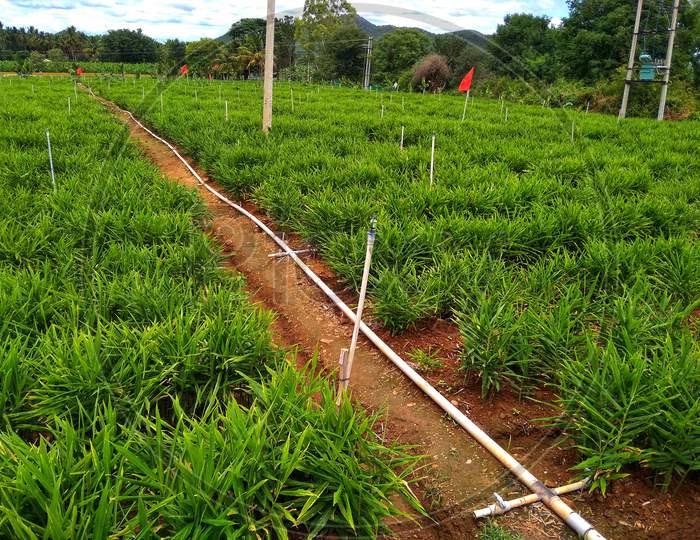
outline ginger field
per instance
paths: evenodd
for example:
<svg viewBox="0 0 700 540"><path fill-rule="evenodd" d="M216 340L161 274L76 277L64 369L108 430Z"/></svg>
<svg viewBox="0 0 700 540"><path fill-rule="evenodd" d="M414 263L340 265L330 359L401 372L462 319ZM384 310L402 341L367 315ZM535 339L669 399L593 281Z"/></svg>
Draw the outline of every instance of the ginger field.
<svg viewBox="0 0 700 540"><path fill-rule="evenodd" d="M700 469L700 345L697 320L700 303L700 125L696 122L663 122L629 119L618 124L615 118L563 109L556 110L481 99L472 101L462 122L463 97L381 93L331 87L276 84L273 131L267 139L260 131L261 88L258 82L180 81L163 85L154 81L90 80L93 90L130 111L182 148L233 194L251 199L283 228L297 232L317 247L325 261L353 288L359 285L365 248L365 232L370 216L377 215L379 229L370 283L371 315L395 333L435 317L453 320L462 334L462 364L466 382L477 379L485 396L508 384L525 395L535 387L550 386L558 397L549 423L568 432L580 455L580 468L596 471L598 488L628 465L637 464L652 471L664 485ZM434 185L429 180L431 133L437 133ZM399 147L404 126L404 149Z"/></svg>
<svg viewBox="0 0 700 540"><path fill-rule="evenodd" d="M0 531L1 538L286 538L288 533L374 536L384 527L386 517L401 513L394 504L399 497L421 510L405 480L417 462L403 448L385 446L373 431L374 419L345 401L337 412L333 387L315 374L313 363L299 372L293 360L271 342L271 314L249 304L241 279L221 270L218 250L200 229L208 218L198 194L164 179L128 141L128 129L69 80L0 79ZM52 186L45 129L49 128L56 176Z"/></svg>

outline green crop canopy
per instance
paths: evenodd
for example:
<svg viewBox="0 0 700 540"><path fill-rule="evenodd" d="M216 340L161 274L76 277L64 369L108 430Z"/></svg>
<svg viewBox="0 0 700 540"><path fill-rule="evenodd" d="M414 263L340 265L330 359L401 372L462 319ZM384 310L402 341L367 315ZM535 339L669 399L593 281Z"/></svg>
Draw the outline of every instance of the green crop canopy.
<svg viewBox="0 0 700 540"><path fill-rule="evenodd" d="M656 76L656 66L652 59L651 55L643 51L639 58L640 64L640 81L653 81Z"/></svg>

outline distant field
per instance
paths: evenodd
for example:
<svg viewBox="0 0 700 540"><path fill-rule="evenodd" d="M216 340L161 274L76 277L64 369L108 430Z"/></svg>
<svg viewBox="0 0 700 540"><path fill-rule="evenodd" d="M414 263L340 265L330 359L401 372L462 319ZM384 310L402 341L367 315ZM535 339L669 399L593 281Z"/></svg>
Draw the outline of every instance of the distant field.
<svg viewBox="0 0 700 540"><path fill-rule="evenodd" d="M618 125L613 117L475 99L462 123L463 97L378 93L326 87L277 84L273 132L267 140L260 132L261 87L258 83L178 82L166 86L94 83L94 90L132 111L174 141L233 192L250 197L280 224L314 243L336 273L356 288L361 274L366 229L370 216L377 215L379 229L370 289L373 315L395 334L419 321L436 317L453 319L462 333L464 375L479 377L484 395L508 383L522 392L546 383L557 391L560 407L552 422L570 432L585 466L609 478L627 463L641 463L669 480L700 469L700 345L696 311L700 305L700 177L700 124L627 120ZM434 186L428 185L431 132L437 135ZM402 125L405 129L405 149L398 148ZM224 122L224 101L228 101L230 120Z"/></svg>
<svg viewBox="0 0 700 540"><path fill-rule="evenodd" d="M249 304L241 278L221 270L218 252L199 227L207 220L204 205L195 192L168 181L127 140L127 129L84 92L76 92L70 79L0 79L0 431L0 538L209 538L230 537L287 538L287 533L376 536L384 527L384 518L402 513L395 505L398 497L420 509L405 480L417 460L397 447L386 448L372 429L375 422L344 399L338 412L331 384L314 373L314 364L302 370L271 342L271 314ZM56 178L52 186L45 128L50 130Z"/></svg>
<svg viewBox="0 0 700 540"><path fill-rule="evenodd" d="M152 75L157 73L156 64L151 64L147 63L141 64L117 63L109 62L83 62L61 61L51 61L47 62L37 62L32 71L42 73L50 73L67 72L72 69L76 65L82 67L86 73L115 74L120 74L123 72L127 74L147 74ZM13 60L0 60L0 72L14 72L17 68L17 62Z"/></svg>

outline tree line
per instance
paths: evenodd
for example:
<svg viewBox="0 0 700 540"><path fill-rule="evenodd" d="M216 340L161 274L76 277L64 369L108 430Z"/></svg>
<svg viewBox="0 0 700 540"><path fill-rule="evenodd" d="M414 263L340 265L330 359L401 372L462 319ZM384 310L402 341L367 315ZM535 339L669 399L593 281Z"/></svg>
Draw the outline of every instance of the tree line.
<svg viewBox="0 0 700 540"><path fill-rule="evenodd" d="M455 88L469 67L478 66L476 81L506 78L543 83L566 80L589 84L619 76L627 59L636 6L636 0L569 0L567 17L556 27L548 17L522 13L508 15L489 40L474 40L474 33L458 32L436 35L417 29L399 28L382 36L374 43L372 80L375 84L430 89ZM92 36L71 27L52 35L33 28L4 28L0 22L0 58L21 58L31 54L52 60L158 63L160 74L175 73L185 62L194 76L233 77L247 78L260 76L264 61L265 19L248 18L237 21L222 38L189 42L173 39L160 43L138 30L110 30L105 35ZM275 70L278 77L291 80L338 80L356 84L361 81L367 52L367 33L360 28L356 11L347 0L306 0L301 18L282 17L275 20ZM674 78L687 81L696 88L700 87L700 0L683 0L680 14L673 69ZM669 27L670 1L649 2L643 29L650 31L640 42L640 49L659 59L665 51L665 34L657 30Z"/></svg>

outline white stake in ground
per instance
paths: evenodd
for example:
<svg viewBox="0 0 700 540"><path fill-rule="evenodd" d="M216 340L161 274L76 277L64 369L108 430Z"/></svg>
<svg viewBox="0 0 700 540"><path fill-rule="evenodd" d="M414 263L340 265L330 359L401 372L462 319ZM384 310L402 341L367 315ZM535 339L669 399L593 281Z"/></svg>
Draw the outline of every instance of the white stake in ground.
<svg viewBox="0 0 700 540"><path fill-rule="evenodd" d="M292 113L294 113L294 108L295 110L294 103L294 97L293 90L294 89L290 88L290 92L291 106Z"/></svg>
<svg viewBox="0 0 700 540"><path fill-rule="evenodd" d="M570 136L572 144L574 142L575 132L575 119L572 119L571 132Z"/></svg>
<svg viewBox="0 0 700 540"><path fill-rule="evenodd" d="M463 121L465 120L467 108L469 100L469 91L467 91L467 94L465 98L465 102L464 104L462 118L461 120Z"/></svg>
<svg viewBox="0 0 700 540"><path fill-rule="evenodd" d="M381 113L380 118L383 119L384 115L385 107L383 104L381 107Z"/></svg>
<svg viewBox="0 0 700 540"><path fill-rule="evenodd" d="M47 142L50 165L51 180L54 192L56 192L56 186L54 168L52 156L52 151L51 146L50 135L47 127L46 132Z"/></svg>
<svg viewBox="0 0 700 540"><path fill-rule="evenodd" d="M342 396L345 391L347 386L349 383L349 364L347 360L348 356L348 349L342 348L340 353L339 364L339 369L338 388L336 404L338 410L342 401Z"/></svg>
<svg viewBox="0 0 700 540"><path fill-rule="evenodd" d="M340 382L344 391L348 386L358 340L365 300L372 256L376 232L376 218L371 218L370 227L367 237L367 247L359 298L358 303L355 323L353 331L351 343L346 364L347 368L344 367L343 374L347 379Z"/></svg>
<svg viewBox="0 0 700 540"><path fill-rule="evenodd" d="M68 100L68 113L71 114L71 98L69 95Z"/></svg>
<svg viewBox="0 0 700 540"><path fill-rule="evenodd" d="M435 149L436 133L434 132L433 131L432 136L431 152L430 175L430 185L432 188L434 177L434 169Z"/></svg>
<svg viewBox="0 0 700 540"><path fill-rule="evenodd" d="M228 102L226 99L225 104L225 121L228 122Z"/></svg>
<svg viewBox="0 0 700 540"><path fill-rule="evenodd" d="M587 101L586 110L587 115L589 113L590 101Z"/></svg>
<svg viewBox="0 0 700 540"><path fill-rule="evenodd" d="M404 134L405 128L403 125L401 128L400 148L402 150L403 150L404 144Z"/></svg>
<svg viewBox="0 0 700 540"><path fill-rule="evenodd" d="M508 118L508 108L505 108L505 115L504 120L507 124Z"/></svg>

